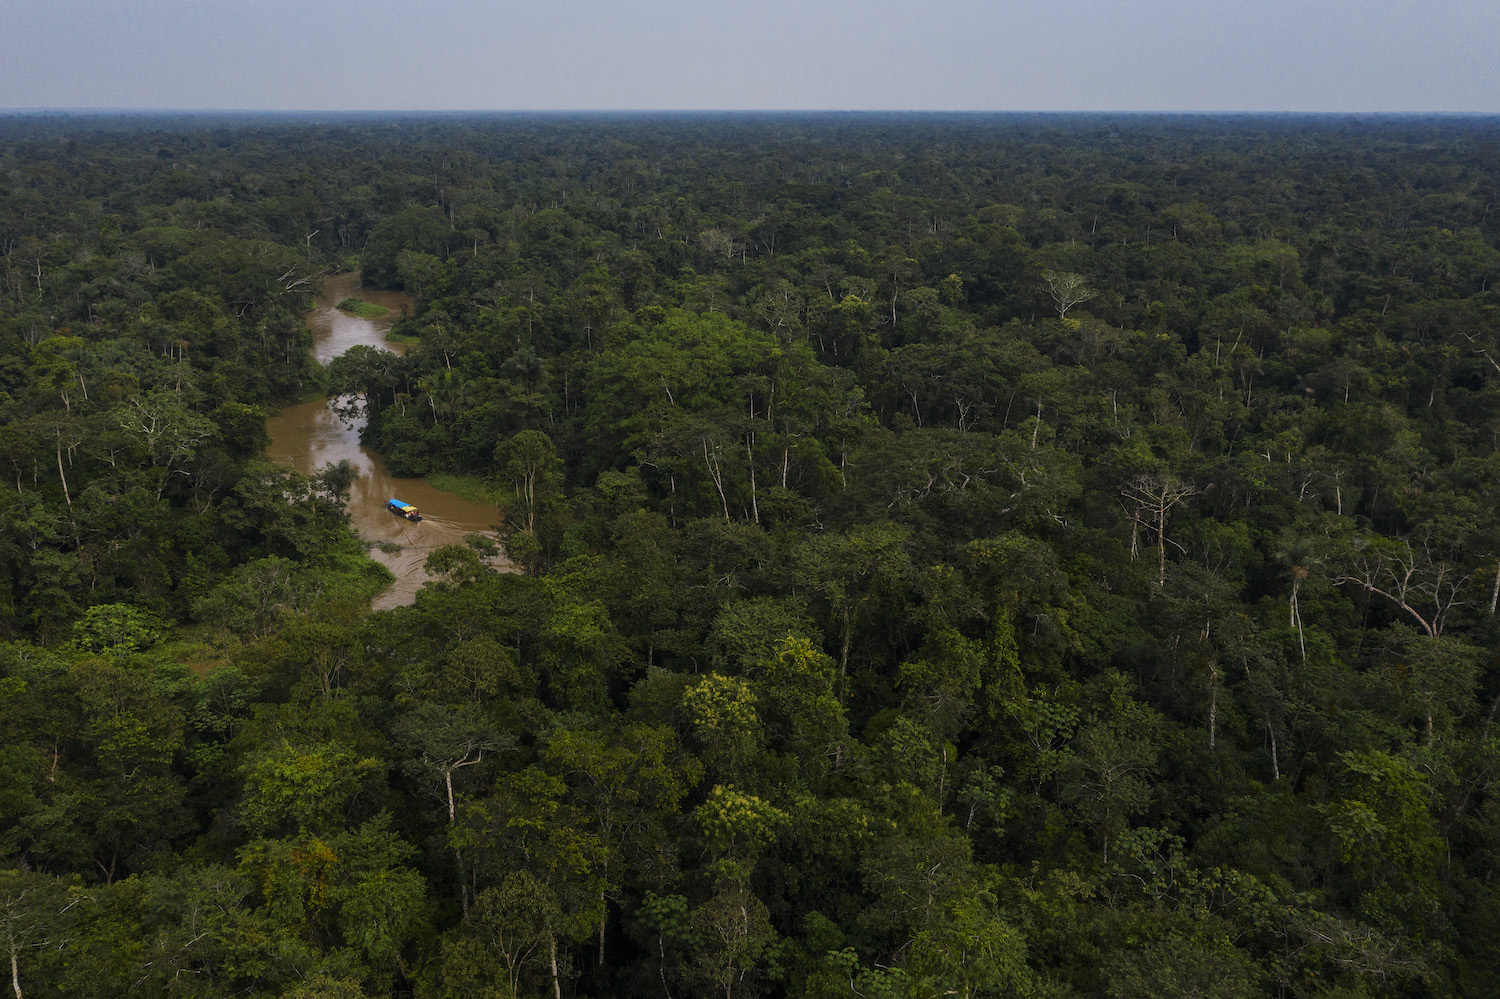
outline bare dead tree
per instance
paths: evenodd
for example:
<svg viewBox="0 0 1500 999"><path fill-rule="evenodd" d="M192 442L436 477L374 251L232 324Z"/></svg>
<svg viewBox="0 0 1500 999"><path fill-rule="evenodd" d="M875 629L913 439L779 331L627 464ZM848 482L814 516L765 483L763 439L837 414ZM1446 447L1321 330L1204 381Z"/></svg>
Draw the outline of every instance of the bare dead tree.
<svg viewBox="0 0 1500 999"><path fill-rule="evenodd" d="M1132 520L1132 557L1137 552L1140 528L1144 527L1155 534L1159 559L1158 586L1161 590L1165 585L1165 549L1169 541L1165 530L1170 511L1179 503L1201 491L1191 483L1166 473L1140 473L1127 482L1121 490L1121 495L1131 505L1126 509Z"/></svg>
<svg viewBox="0 0 1500 999"><path fill-rule="evenodd" d="M1360 538L1355 541L1352 558L1332 579L1337 584L1351 583L1394 604L1432 638L1440 637L1452 608L1465 604L1464 590L1472 575L1434 553L1426 540L1414 546L1410 540L1402 538Z"/></svg>

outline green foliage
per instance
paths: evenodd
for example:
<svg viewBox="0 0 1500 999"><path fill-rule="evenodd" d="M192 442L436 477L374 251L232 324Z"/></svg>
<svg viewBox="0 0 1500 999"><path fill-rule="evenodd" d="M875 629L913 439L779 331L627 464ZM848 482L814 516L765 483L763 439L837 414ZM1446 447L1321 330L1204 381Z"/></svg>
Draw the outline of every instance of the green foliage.
<svg viewBox="0 0 1500 999"><path fill-rule="evenodd" d="M1399 877L1422 881L1434 872L1442 845L1428 807L1429 794L1423 776L1409 762L1376 750L1362 753L1348 752L1340 754L1343 790L1326 808L1327 821L1335 841L1338 859L1371 877L1382 878L1398 872Z"/></svg>
<svg viewBox="0 0 1500 999"><path fill-rule="evenodd" d="M684 688L682 706L691 726L694 740L701 748L706 762L732 775L741 773L761 745L761 725L756 709L756 696L752 687L744 681L711 672L699 682Z"/></svg>
<svg viewBox="0 0 1500 999"><path fill-rule="evenodd" d="M386 307L357 298L351 297L344 299L337 303L336 308L362 318L378 318L387 314L391 311Z"/></svg>
<svg viewBox="0 0 1500 999"><path fill-rule="evenodd" d="M789 820L785 813L757 797L729 788L715 786L702 806L694 813L708 848L716 854L731 861L753 857L777 835L777 829ZM738 872L731 874L725 869L728 877L741 876Z"/></svg>
<svg viewBox="0 0 1500 999"><path fill-rule="evenodd" d="M285 743L272 749L246 768L243 820L250 833L263 835L296 832L303 834L325 832L338 826L344 815L347 803L379 769L378 761L367 758L362 759L350 750L335 746L320 746L305 752Z"/></svg>
<svg viewBox="0 0 1500 999"><path fill-rule="evenodd" d="M387 981L399 963L403 949L424 921L426 885L421 875L404 864L415 851L388 827L388 817L381 816L363 825L323 838L256 839L240 851L239 869L258 885L271 931L303 944L308 950L303 960L322 961L325 967L351 972L355 980ZM347 990L348 981L336 986Z"/></svg>
<svg viewBox="0 0 1500 999"><path fill-rule="evenodd" d="M1490 989L1500 918L1490 873L1500 842L1493 721L1500 527L1495 511L1500 233L1491 205L1500 138L1493 120L1059 116L437 118L313 121L0 119L0 761L0 939L25 995L180 996L1452 996ZM514 573L498 573L485 541L423 551L433 581L408 608L366 613L387 578L348 530L351 470L334 463L309 478L265 461L267 411L329 391L391 468L499 504ZM352 268L415 299L393 332L407 350L355 349L320 370L304 317L320 272Z"/></svg>
<svg viewBox="0 0 1500 999"><path fill-rule="evenodd" d="M109 652L116 655L124 655L148 650L163 638L163 623L154 615L124 604L91 606L74 626L74 642L79 648L94 652Z"/></svg>

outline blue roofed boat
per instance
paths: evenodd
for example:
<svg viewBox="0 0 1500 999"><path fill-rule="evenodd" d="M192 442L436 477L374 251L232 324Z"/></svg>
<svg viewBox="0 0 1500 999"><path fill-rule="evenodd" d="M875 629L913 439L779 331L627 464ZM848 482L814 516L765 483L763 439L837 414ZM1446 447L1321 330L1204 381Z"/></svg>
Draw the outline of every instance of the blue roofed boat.
<svg viewBox="0 0 1500 999"><path fill-rule="evenodd" d="M398 499L393 498L388 500L387 506L390 511L409 520L415 521L419 521L423 518L417 508Z"/></svg>

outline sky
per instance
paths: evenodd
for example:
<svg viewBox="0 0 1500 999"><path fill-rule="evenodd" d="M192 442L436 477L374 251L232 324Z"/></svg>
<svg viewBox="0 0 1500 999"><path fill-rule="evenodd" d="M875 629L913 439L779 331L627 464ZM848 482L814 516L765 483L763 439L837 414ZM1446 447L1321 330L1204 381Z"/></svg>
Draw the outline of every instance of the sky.
<svg viewBox="0 0 1500 999"><path fill-rule="evenodd" d="M983 0L487 0L0 0L0 109L381 110L802 110L1500 112L1500 3L1495 0Z"/></svg>

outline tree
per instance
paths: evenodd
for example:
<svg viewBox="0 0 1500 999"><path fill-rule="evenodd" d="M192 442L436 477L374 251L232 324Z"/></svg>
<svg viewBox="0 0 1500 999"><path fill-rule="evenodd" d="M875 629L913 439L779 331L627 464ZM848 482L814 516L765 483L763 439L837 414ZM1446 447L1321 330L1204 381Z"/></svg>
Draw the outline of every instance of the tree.
<svg viewBox="0 0 1500 999"><path fill-rule="evenodd" d="M0 942L8 955L12 991L15 999L24 999L21 972L23 956L43 950L61 951L65 946L70 930L70 913L85 897L54 877L35 872L0 869Z"/></svg>
<svg viewBox="0 0 1500 999"><path fill-rule="evenodd" d="M1447 559L1429 538L1421 538L1416 546L1407 538L1355 538L1351 549L1345 553L1333 578L1335 583L1353 583L1395 605L1420 627L1427 636L1436 638L1442 635L1451 611L1462 603L1471 574Z"/></svg>
<svg viewBox="0 0 1500 999"><path fill-rule="evenodd" d="M542 658L546 681L556 704L567 709L599 713L607 706L611 684L618 682L622 670L631 659L630 650L615 626L607 610L599 600L564 600L558 605L548 619L543 636L544 648Z"/></svg>
<svg viewBox="0 0 1500 999"><path fill-rule="evenodd" d="M513 956L506 958L507 967L518 968L525 961L545 943L546 951L535 959L544 962L555 994L560 996L563 964L559 954L559 938L581 941L590 937L606 914L602 863L607 849L568 800L567 784L535 766L500 777L493 797L460 805L458 824L450 830L450 842L463 850L477 884L490 883L480 891L469 917L476 919L484 908L485 891L501 890L489 904L500 929L511 922L514 943L496 945Z"/></svg>
<svg viewBox="0 0 1500 999"><path fill-rule="evenodd" d="M523 430L495 446L494 463L497 474L510 480L521 509L521 530L530 535L535 535L538 513L551 498L551 493L561 482L561 462L550 438L540 430Z"/></svg>
<svg viewBox="0 0 1500 999"><path fill-rule="evenodd" d="M477 896L468 924L480 945L503 970L505 989L500 995L521 996L524 982L535 972L549 972L554 995L558 999L562 996L557 954L557 938L562 920L555 896L529 872L522 870L509 875L498 888L487 888Z"/></svg>
<svg viewBox="0 0 1500 999"><path fill-rule="evenodd" d="M1338 860L1359 870L1376 884L1392 879L1428 890L1427 881L1438 862L1442 844L1428 807L1429 795L1426 778L1409 761L1378 750L1340 753L1339 794L1322 809L1333 837Z"/></svg>
<svg viewBox="0 0 1500 999"><path fill-rule="evenodd" d="M1060 319L1066 319L1066 312L1074 306L1094 298L1097 293L1089 287L1084 277L1076 273L1046 270L1042 274L1043 287L1054 302Z"/></svg>
<svg viewBox="0 0 1500 999"><path fill-rule="evenodd" d="M977 891L950 904L944 919L931 929L925 929L916 935L903 967L911 977L915 995L951 992L968 997L988 995L1025 995L1035 987L1034 977L1026 962L1026 942L1020 931L1006 922L997 911L996 899L987 892Z"/></svg>
<svg viewBox="0 0 1500 999"><path fill-rule="evenodd" d="M766 970L768 952L775 948L778 938L765 905L743 885L730 884L693 911L693 924L699 944L695 969L699 980L723 994L726 999L733 999L737 990L743 995Z"/></svg>
<svg viewBox="0 0 1500 999"><path fill-rule="evenodd" d="M377 760L359 756L345 746L327 745L302 749L284 741L280 746L267 746L258 757L244 766L245 796L241 808L242 821L254 835L325 835L342 826L348 802L381 769Z"/></svg>
<svg viewBox="0 0 1500 999"><path fill-rule="evenodd" d="M81 648L96 652L110 652L116 655L124 655L149 649L163 638L163 622L154 614L126 604L107 604L90 607L85 613L84 618L74 624L74 642Z"/></svg>
<svg viewBox="0 0 1500 999"><path fill-rule="evenodd" d="M786 752L811 773L840 767L848 750L849 739L848 720L838 692L839 677L830 658L806 639L790 635L777 644L774 655L761 665L765 675L758 686L757 703L765 706L762 715L773 746Z"/></svg>
<svg viewBox="0 0 1500 999"><path fill-rule="evenodd" d="M1126 999L1146 995L1169 999L1251 999L1264 994L1260 972L1247 952L1233 945L1225 927L1205 918L1198 926L1156 937L1140 947L1120 948L1114 952L1104 973L1110 999Z"/></svg>
<svg viewBox="0 0 1500 999"><path fill-rule="evenodd" d="M700 746L703 759L708 766L733 778L740 776L749 765L760 745L760 720L756 710L756 696L750 684L740 679L710 673L683 690L682 707L691 724L695 742Z"/></svg>
<svg viewBox="0 0 1500 999"><path fill-rule="evenodd" d="M908 942L926 932L939 931L950 921L950 907L976 892L978 874L973 864L969 840L910 786L890 788L889 802L897 820L887 823L888 831L871 842L862 853L859 869L868 901L857 922L878 933L888 955L904 949Z"/></svg>
<svg viewBox="0 0 1500 999"><path fill-rule="evenodd" d="M1166 577L1165 554L1167 542L1166 526L1169 514L1177 504L1200 491L1190 483L1166 473L1143 472L1127 480L1120 493L1130 504L1129 510L1132 522L1131 557L1137 552L1139 530L1144 526L1155 535L1158 549L1158 589L1164 589Z"/></svg>
<svg viewBox="0 0 1500 999"><path fill-rule="evenodd" d="M701 772L695 760L678 754L675 737L668 728L613 720L603 732L563 728L555 732L542 753L545 765L571 785L575 805L587 816L600 845L599 884L598 964L604 965L609 896L618 886L611 882L611 864L617 857L634 868L664 848L665 826Z"/></svg>
<svg viewBox="0 0 1500 999"><path fill-rule="evenodd" d="M404 949L426 918L426 882L419 873L405 865L416 850L390 829L389 815L382 814L354 828L339 830L325 837L303 831L289 838L254 839L239 851L239 869L259 886L269 933L294 947L300 943L304 962L316 960L319 951L342 952L343 962L359 978L389 986Z"/></svg>
<svg viewBox="0 0 1500 999"><path fill-rule="evenodd" d="M1116 674L1104 674L1094 684L1098 704L1078 730L1059 775L1062 799L1076 808L1081 818L1100 840L1103 859L1108 862L1110 840L1125 828L1129 819L1147 809L1155 793L1154 779L1159 771L1160 717L1149 707L1131 698L1124 678Z"/></svg>
<svg viewBox="0 0 1500 999"><path fill-rule="evenodd" d="M324 494L333 502L341 505L347 503L354 483L359 477L359 471L349 459L341 459L340 461L327 463L322 469L311 477L311 484L315 490Z"/></svg>
<svg viewBox="0 0 1500 999"><path fill-rule="evenodd" d="M821 536L805 543L799 548L796 572L799 581L818 594L825 606L831 633L838 636L839 648L838 664L841 682L847 674L851 643L857 627L865 622L876 609L882 596L899 592L900 583L911 568L906 547L910 536L908 529L898 525L876 523L855 527L846 533Z"/></svg>
<svg viewBox="0 0 1500 999"><path fill-rule="evenodd" d="M451 705L430 702L419 705L400 719L396 729L418 754L407 766L434 784L437 796L446 806L447 820L451 825L456 819L455 774L466 768L483 765L487 753L492 757L507 747L512 740L504 733L498 732L484 712L475 705Z"/></svg>

